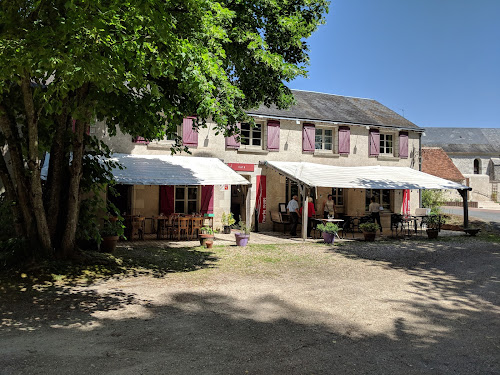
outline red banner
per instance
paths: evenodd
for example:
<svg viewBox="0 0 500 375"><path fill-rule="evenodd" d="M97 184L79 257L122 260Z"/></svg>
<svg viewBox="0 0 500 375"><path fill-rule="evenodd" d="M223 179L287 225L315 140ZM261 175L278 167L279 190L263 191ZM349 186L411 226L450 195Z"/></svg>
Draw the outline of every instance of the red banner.
<svg viewBox="0 0 500 375"><path fill-rule="evenodd" d="M403 199L402 214L407 216L410 215L410 191L409 189L405 189L403 193Z"/></svg>
<svg viewBox="0 0 500 375"><path fill-rule="evenodd" d="M266 223L266 212L267 204L266 199L267 201L266 194L266 176L262 175L258 175L256 178L256 185L257 193L256 202L256 206L258 214L258 223Z"/></svg>

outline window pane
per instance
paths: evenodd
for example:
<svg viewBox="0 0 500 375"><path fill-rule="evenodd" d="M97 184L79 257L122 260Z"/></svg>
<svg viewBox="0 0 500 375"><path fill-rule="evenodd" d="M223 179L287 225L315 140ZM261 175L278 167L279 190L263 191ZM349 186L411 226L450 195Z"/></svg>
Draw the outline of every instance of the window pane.
<svg viewBox="0 0 500 375"><path fill-rule="evenodd" d="M175 206L175 212L178 213L185 213L184 210L184 201L177 201L176 199Z"/></svg>
<svg viewBox="0 0 500 375"><path fill-rule="evenodd" d="M259 138L254 138L252 141L252 145L256 146L260 146L261 144L261 139Z"/></svg>
<svg viewBox="0 0 500 375"><path fill-rule="evenodd" d="M337 199L338 203L336 203L337 205L341 206L345 203L343 203L343 198L344 197L341 196L337 197Z"/></svg>
<svg viewBox="0 0 500 375"><path fill-rule="evenodd" d="M315 142L315 149L317 150L321 150L322 148L322 143L320 142Z"/></svg>
<svg viewBox="0 0 500 375"><path fill-rule="evenodd" d="M188 214L195 213L197 210L197 202L195 201L188 201Z"/></svg>
<svg viewBox="0 0 500 375"><path fill-rule="evenodd" d="M192 200L193 199L197 200L197 190L199 190L195 187L189 187L188 190L188 199Z"/></svg>
<svg viewBox="0 0 500 375"><path fill-rule="evenodd" d="M322 135L320 134L318 135L317 133L315 137L315 142L322 143Z"/></svg>
<svg viewBox="0 0 500 375"><path fill-rule="evenodd" d="M389 209L390 207L390 190L382 190L382 200L381 204L382 204L384 208Z"/></svg>
<svg viewBox="0 0 500 375"><path fill-rule="evenodd" d="M325 140L324 149L327 150L332 150L332 145L331 141L330 143L327 143Z"/></svg>
<svg viewBox="0 0 500 375"><path fill-rule="evenodd" d="M185 188L183 187L176 187L176 200L184 200Z"/></svg>
<svg viewBox="0 0 500 375"><path fill-rule="evenodd" d="M325 137L332 137L332 134L333 136L332 130L326 130L324 131L325 133Z"/></svg>

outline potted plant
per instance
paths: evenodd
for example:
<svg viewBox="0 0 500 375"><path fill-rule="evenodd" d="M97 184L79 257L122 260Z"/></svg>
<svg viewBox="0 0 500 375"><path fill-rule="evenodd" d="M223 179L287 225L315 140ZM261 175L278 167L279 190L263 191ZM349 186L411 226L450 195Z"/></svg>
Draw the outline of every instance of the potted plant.
<svg viewBox="0 0 500 375"><path fill-rule="evenodd" d="M378 224L371 222L367 222L359 225L359 227L363 232L364 237L365 241L374 241L376 236L376 233L380 228Z"/></svg>
<svg viewBox="0 0 500 375"><path fill-rule="evenodd" d="M212 228L210 227L202 227L200 230L199 238L200 242L200 246L206 246L207 241L211 241L213 244L214 238L214 232Z"/></svg>
<svg viewBox="0 0 500 375"><path fill-rule="evenodd" d="M223 233L226 234L230 234L231 232L231 226L236 222L232 213L231 212L227 214L224 211L222 214L221 220L224 230L223 228Z"/></svg>
<svg viewBox="0 0 500 375"><path fill-rule="evenodd" d="M339 228L337 224L329 222L328 222L324 224L318 224L316 228L320 231L322 232L324 241L326 243L334 243L335 236L336 236L339 230Z"/></svg>
<svg viewBox="0 0 500 375"><path fill-rule="evenodd" d="M104 220L104 224L101 231L101 237L102 241L100 244L100 251L105 252L113 253L115 250L117 245L118 239L124 235L124 229L125 227L119 217L110 217Z"/></svg>
<svg viewBox="0 0 500 375"><path fill-rule="evenodd" d="M240 220L239 225L240 232L235 233L236 243L237 246L246 246L249 240L250 234L250 226L247 226L245 222Z"/></svg>
<svg viewBox="0 0 500 375"><path fill-rule="evenodd" d="M436 214L432 214L424 218L424 224L425 222L427 228L426 231L429 239L433 239L437 238L442 225L446 223L446 217L443 215Z"/></svg>

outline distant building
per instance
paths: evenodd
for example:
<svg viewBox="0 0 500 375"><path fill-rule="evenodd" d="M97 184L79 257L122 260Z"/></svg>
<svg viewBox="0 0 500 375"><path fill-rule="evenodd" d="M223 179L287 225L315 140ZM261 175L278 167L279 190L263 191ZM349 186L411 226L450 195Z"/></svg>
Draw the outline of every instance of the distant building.
<svg viewBox="0 0 500 375"><path fill-rule="evenodd" d="M438 147L442 148L465 178L466 184L472 188L470 200L481 202L494 201L498 201L498 191L500 184L500 129L492 128L454 128L433 127L425 129L425 133L422 137L422 145L424 148L431 147Z"/></svg>

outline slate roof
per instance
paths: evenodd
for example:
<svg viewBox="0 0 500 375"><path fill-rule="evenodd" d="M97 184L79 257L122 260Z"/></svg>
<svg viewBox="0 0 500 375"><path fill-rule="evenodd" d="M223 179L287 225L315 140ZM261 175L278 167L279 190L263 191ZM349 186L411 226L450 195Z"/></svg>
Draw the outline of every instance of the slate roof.
<svg viewBox="0 0 500 375"><path fill-rule="evenodd" d="M429 146L442 147L448 153L492 154L500 154L500 129L492 128L456 128L434 127L429 127L425 129L425 136L422 136L422 146Z"/></svg>
<svg viewBox="0 0 500 375"><path fill-rule="evenodd" d="M439 177L456 182L462 182L465 178L442 148L436 147L422 147L422 172L424 172Z"/></svg>
<svg viewBox="0 0 500 375"><path fill-rule="evenodd" d="M285 119L296 119L312 121L319 121L336 122L349 124L374 125L421 130L418 126L373 99L368 99L358 98L329 94L297 90L291 90L296 100L296 104L285 110L279 110L274 105L269 108L263 105L256 109L248 111L249 114L255 115L270 116Z"/></svg>

